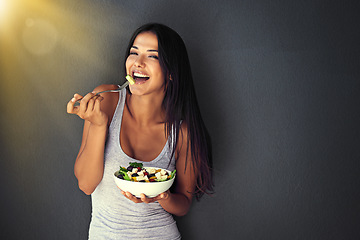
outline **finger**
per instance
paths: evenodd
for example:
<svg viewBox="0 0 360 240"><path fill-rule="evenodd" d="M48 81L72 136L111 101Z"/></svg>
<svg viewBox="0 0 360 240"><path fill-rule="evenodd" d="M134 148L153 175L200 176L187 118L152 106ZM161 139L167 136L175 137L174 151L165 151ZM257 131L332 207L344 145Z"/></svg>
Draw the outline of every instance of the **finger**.
<svg viewBox="0 0 360 240"><path fill-rule="evenodd" d="M119 188L122 195L124 195L126 198L126 193L122 190Z"/></svg>
<svg viewBox="0 0 360 240"><path fill-rule="evenodd" d="M67 113L71 114L75 114L74 109L74 105L76 101L75 97L74 99L73 97L67 104Z"/></svg>
<svg viewBox="0 0 360 240"><path fill-rule="evenodd" d="M128 198L127 194L128 193L124 191L118 187L121 193L121 194L127 198ZM131 194L130 193L130 195L131 195Z"/></svg>
<svg viewBox="0 0 360 240"><path fill-rule="evenodd" d="M160 199L158 200L165 200L169 198L169 193L167 192L162 193L160 195Z"/></svg>
<svg viewBox="0 0 360 240"><path fill-rule="evenodd" d="M78 110L78 109L79 108L75 107L75 103L80 99L83 97L82 96L78 94L74 94L74 97L68 102L67 107L67 112L71 114L76 114Z"/></svg>
<svg viewBox="0 0 360 240"><path fill-rule="evenodd" d="M126 192L125 195L128 199L136 203L141 203L142 202L141 199L138 198L133 195L129 192Z"/></svg>
<svg viewBox="0 0 360 240"><path fill-rule="evenodd" d="M150 203L151 201L151 199L146 197L146 195L142 193L140 196L141 201L145 203Z"/></svg>
<svg viewBox="0 0 360 240"><path fill-rule="evenodd" d="M88 102L87 109L86 107L86 111L85 113L89 115L93 111L95 102L96 101L92 98L90 98Z"/></svg>
<svg viewBox="0 0 360 240"><path fill-rule="evenodd" d="M101 104L100 104L101 102L104 98L100 96L97 96L95 99L94 111L98 113L100 113L101 109Z"/></svg>
<svg viewBox="0 0 360 240"><path fill-rule="evenodd" d="M88 106L88 103L90 99L94 96L94 93L89 93L83 97L80 101L79 112L83 114L85 113Z"/></svg>
<svg viewBox="0 0 360 240"><path fill-rule="evenodd" d="M74 96L74 97L76 100L77 101L81 100L84 96L83 96L79 94L75 93Z"/></svg>
<svg viewBox="0 0 360 240"><path fill-rule="evenodd" d="M100 113L100 103L102 100L104 98L98 95L95 95L89 100L88 105L87 112L89 113L93 111L96 113Z"/></svg>
<svg viewBox="0 0 360 240"><path fill-rule="evenodd" d="M74 94L74 98L73 98L75 102L74 105L74 107L79 107L80 103L80 101L83 97L83 96L78 94ZM76 108L77 110L79 109L77 108Z"/></svg>
<svg viewBox="0 0 360 240"><path fill-rule="evenodd" d="M142 194L140 197L141 201L145 203L150 203L155 202L161 200L163 200L165 197L164 198L165 194L161 194L157 196L152 198L148 198L146 195Z"/></svg>
<svg viewBox="0 0 360 240"><path fill-rule="evenodd" d="M158 201L164 199L160 196L162 195L158 195L158 196L151 198L147 198L147 200L146 200L148 203Z"/></svg>
<svg viewBox="0 0 360 240"><path fill-rule="evenodd" d="M153 198L151 199L154 201L159 201L168 199L169 197L170 196L168 191L166 192L164 192Z"/></svg>

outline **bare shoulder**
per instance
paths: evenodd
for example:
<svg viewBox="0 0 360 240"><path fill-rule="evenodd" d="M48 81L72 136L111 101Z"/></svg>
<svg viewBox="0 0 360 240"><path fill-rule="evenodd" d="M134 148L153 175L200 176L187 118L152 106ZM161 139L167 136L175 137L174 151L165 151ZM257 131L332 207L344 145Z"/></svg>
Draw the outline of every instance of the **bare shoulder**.
<svg viewBox="0 0 360 240"><path fill-rule="evenodd" d="M179 136L178 137L178 143L177 148L178 152L182 152L180 151L187 147L188 137L188 124L184 121L183 121L180 126Z"/></svg>
<svg viewBox="0 0 360 240"><path fill-rule="evenodd" d="M186 138L185 139L185 140L187 139L188 127L188 126L187 122L183 121L182 120L180 127L180 134L181 132L180 137Z"/></svg>
<svg viewBox="0 0 360 240"><path fill-rule="evenodd" d="M108 90L113 90L118 88L118 86L114 84L103 84L98 86L93 90L96 92L97 92Z"/></svg>

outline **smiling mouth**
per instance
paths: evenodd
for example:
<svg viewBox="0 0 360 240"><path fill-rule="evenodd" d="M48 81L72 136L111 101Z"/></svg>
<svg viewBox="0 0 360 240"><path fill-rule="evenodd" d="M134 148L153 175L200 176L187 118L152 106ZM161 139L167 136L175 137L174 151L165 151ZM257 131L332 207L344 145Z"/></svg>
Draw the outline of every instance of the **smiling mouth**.
<svg viewBox="0 0 360 240"><path fill-rule="evenodd" d="M150 77L147 75L135 72L133 73L133 77L134 79L136 84L141 84L148 80Z"/></svg>

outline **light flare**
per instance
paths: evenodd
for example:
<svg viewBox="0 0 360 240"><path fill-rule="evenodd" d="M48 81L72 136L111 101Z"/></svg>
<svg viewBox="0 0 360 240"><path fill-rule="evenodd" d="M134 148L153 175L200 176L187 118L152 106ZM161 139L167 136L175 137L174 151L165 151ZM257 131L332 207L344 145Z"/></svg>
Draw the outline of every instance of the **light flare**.
<svg viewBox="0 0 360 240"><path fill-rule="evenodd" d="M7 5L8 1L4 0L0 0L0 16L4 16L5 12L6 14Z"/></svg>
<svg viewBox="0 0 360 240"><path fill-rule="evenodd" d="M17 155L16 143L25 136L35 136L42 118L46 118L53 125L54 129L60 129L66 139L74 145L78 144L71 133L72 129L64 124L64 116L67 116L65 106L70 97L77 91L87 92L84 84L91 80L94 82L94 87L104 82L103 77L114 73L114 62L106 58L104 51L112 50L104 40L114 38L117 33L122 31L118 26L119 22L109 23L104 13L127 17L126 11L101 5L101 3L89 5L87 0L68 1L30 0L0 0L0 87L2 94L0 94L0 107L6 118L0 121L2 135L6 136L5 147L12 154ZM25 166L33 164L26 159L15 157L22 160L8 164L21 164ZM114 75L115 80L121 79ZM36 139L39 143L44 140ZM34 142L32 138L28 141Z"/></svg>
<svg viewBox="0 0 360 240"><path fill-rule="evenodd" d="M11 9L10 0L0 0L0 31L6 24L7 20L9 16L9 13Z"/></svg>

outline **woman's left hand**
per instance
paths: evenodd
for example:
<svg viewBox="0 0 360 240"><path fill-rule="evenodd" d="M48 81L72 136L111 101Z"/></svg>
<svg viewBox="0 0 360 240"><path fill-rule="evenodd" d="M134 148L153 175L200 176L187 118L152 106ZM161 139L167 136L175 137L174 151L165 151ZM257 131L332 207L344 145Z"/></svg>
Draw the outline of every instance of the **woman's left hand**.
<svg viewBox="0 0 360 240"><path fill-rule="evenodd" d="M161 200L165 200L169 198L171 193L170 192L169 190L158 195L158 196L151 198L146 197L146 195L142 193L140 198L138 198L130 193L131 192L125 192L121 190L121 193L127 198L132 201L136 203L150 203Z"/></svg>

